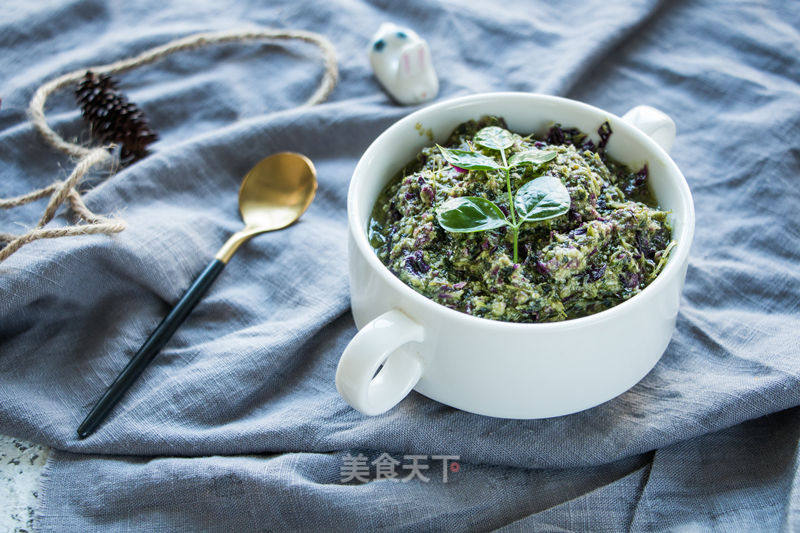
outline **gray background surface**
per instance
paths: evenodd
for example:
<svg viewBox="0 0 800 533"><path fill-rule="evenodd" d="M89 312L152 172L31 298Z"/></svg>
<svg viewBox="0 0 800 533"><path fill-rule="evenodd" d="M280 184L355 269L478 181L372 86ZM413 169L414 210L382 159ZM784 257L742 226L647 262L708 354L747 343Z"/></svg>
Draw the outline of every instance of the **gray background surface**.
<svg viewBox="0 0 800 533"><path fill-rule="evenodd" d="M40 476L49 453L49 448L10 437L0 436L0 501L4 502L0 510L0 531L20 533L32 530L33 526L35 511L38 505L38 493L40 481Z"/></svg>
<svg viewBox="0 0 800 533"><path fill-rule="evenodd" d="M515 527L544 530L678 529L769 530L797 528L800 491L797 472L800 390L798 307L800 303L800 156L796 132L800 130L800 12L793 2L652 1L584 3L360 2L90 2L10 3L0 23L0 154L3 196L23 193L65 175L72 163L46 146L26 122L25 106L39 83L72 69L117 59L196 31L235 28L247 23L317 30L334 42L340 55L341 81L328 102L310 110L291 110L313 91L321 71L313 50L304 45L230 45L182 54L119 77L123 88L147 113L161 137L152 156L106 180L97 174L86 200L96 212L119 212L131 227L121 234L33 243L0 266L0 432L54 447L43 481L37 525L43 530L130 529L199 530L248 528L458 530ZM384 416L369 418L357 414L338 397L332 381L338 356L355 331L349 309L345 259L345 199L348 180L361 152L385 127L412 110L392 104L371 76L365 52L370 35L386 19L412 27L429 40L441 82L441 98L492 90L536 91L576 98L620 115L636 104L652 104L673 116L680 130L672 154L691 186L697 207L697 228L678 325L671 345L655 369L629 392L592 410L549 420L509 421L462 413L414 394ZM304 221L283 232L257 238L242 249L192 315L99 432L83 442L74 433L84 414L230 232L238 228L235 192L242 175L261 157L280 150L303 151L318 164L320 190ZM459 454L464 468L449 484L382 481L340 485L343 455L355 449L374 457L380 453ZM88 137L68 92L51 101L50 122L66 136ZM0 215L3 231L33 220L41 204Z"/></svg>

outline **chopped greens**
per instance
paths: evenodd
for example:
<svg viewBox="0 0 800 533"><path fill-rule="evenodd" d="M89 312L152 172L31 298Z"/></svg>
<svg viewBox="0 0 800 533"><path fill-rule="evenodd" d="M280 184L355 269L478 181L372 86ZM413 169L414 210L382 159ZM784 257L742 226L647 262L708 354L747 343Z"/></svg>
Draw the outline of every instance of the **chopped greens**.
<svg viewBox="0 0 800 533"><path fill-rule="evenodd" d="M581 130L553 125L543 137L521 136L509 131L501 118L487 117L460 125L445 144L425 148L385 189L375 205L370 222L370 241L379 257L393 273L413 289L443 305L476 316L512 322L546 322L586 316L610 308L640 292L662 270L674 245L666 212L657 208L647 186L647 166L634 171L608 157L604 150L613 131L607 122L599 126L597 145Z"/></svg>

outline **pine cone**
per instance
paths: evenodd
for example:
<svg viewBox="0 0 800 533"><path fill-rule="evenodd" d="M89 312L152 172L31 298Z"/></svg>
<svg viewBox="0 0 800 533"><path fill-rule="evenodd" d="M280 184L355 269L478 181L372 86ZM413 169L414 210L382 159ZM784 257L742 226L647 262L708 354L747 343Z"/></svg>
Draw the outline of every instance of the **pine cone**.
<svg viewBox="0 0 800 533"><path fill-rule="evenodd" d="M92 134L103 143L115 143L120 145L120 162L124 166L143 158L149 153L147 146L157 139L157 134L150 129L143 113L134 103L129 102L125 95L118 91L116 82L107 74L98 75L88 70L85 77L78 85L75 94L85 120L89 123Z"/></svg>

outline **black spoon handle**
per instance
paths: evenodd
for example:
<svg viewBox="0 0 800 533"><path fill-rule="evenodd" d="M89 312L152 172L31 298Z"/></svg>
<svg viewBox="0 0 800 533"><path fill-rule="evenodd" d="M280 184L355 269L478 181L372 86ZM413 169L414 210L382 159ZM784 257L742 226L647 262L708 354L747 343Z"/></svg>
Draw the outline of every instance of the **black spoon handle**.
<svg viewBox="0 0 800 533"><path fill-rule="evenodd" d="M172 336L176 330L189 314L209 288L227 263L215 258L199 276L153 332L105 392L80 425L77 431L79 438L83 439L90 435L105 418L156 355Z"/></svg>

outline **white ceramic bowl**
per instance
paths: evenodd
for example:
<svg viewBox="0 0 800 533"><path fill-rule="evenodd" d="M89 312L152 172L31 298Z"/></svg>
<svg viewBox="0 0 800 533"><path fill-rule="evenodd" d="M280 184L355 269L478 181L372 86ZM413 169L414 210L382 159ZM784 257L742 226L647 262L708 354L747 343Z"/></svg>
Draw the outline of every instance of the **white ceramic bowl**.
<svg viewBox="0 0 800 533"><path fill-rule="evenodd" d="M351 180L348 197L350 293L355 321L359 331L343 353L336 374L337 389L347 402L362 413L373 415L386 411L403 399L412 388L439 402L474 413L507 418L546 418L585 410L623 393L648 373L665 351L674 329L694 228L694 210L689 188L681 172L667 154L675 135L675 125L669 117L651 107L637 106L622 118L587 104L558 97L524 93L485 93L440 102L413 113L391 126L372 143L361 158ZM650 185L661 207L670 211L676 245L665 268L652 283L636 296L610 309L590 316L555 323L519 324L479 318L441 306L405 285L381 263L367 240L367 222L376 199L388 181L424 147L432 143L425 133L429 129L435 140L442 143L459 123L486 115L504 117L512 131L523 133L538 131L552 121L593 133L607 119L613 131L607 150L612 157L635 168L648 164Z"/></svg>

